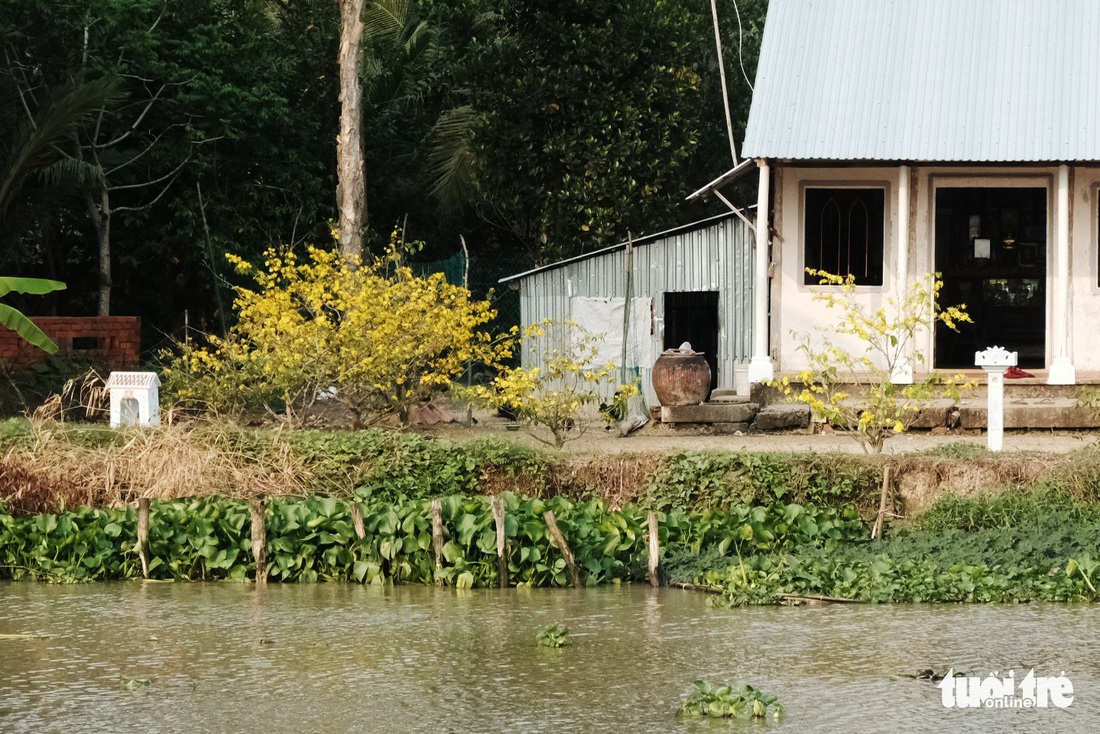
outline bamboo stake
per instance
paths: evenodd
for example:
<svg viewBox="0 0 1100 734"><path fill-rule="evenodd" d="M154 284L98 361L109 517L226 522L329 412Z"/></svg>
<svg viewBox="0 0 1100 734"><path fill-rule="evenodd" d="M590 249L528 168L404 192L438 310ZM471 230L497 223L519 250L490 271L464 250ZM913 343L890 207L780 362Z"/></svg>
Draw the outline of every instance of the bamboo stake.
<svg viewBox="0 0 1100 734"><path fill-rule="evenodd" d="M491 506L496 529L498 574L499 586L504 589L509 586L509 575L506 546L505 523L505 512L502 498L498 495L491 498Z"/></svg>
<svg viewBox="0 0 1100 734"><path fill-rule="evenodd" d="M139 556L142 567L143 578L149 578L149 534L150 512L150 500L147 498L139 498L138 503L138 510L137 539Z"/></svg>
<svg viewBox="0 0 1100 734"><path fill-rule="evenodd" d="M436 585L442 585L443 540L443 527L441 513L441 500L432 500L431 505L432 527L432 537L436 570L435 579Z"/></svg>
<svg viewBox="0 0 1100 734"><path fill-rule="evenodd" d="M544 516L547 523L552 539L559 549L567 565L571 581L571 586L576 587L581 586L579 574L574 557L566 541L564 536L556 523L556 519L552 511L547 511Z"/></svg>
<svg viewBox="0 0 1100 734"><path fill-rule="evenodd" d="M262 585L267 583L266 554L266 532L264 520L265 508L264 499L254 498L249 500L251 520L251 528L252 550L255 561L255 582Z"/></svg>
<svg viewBox="0 0 1100 734"><path fill-rule="evenodd" d="M354 530L356 537L360 540L364 539L366 534L362 515L358 504L353 501L350 504L350 512Z"/></svg>
<svg viewBox="0 0 1100 734"><path fill-rule="evenodd" d="M880 504L878 514L871 533L871 539L881 538L885 516L887 512L887 504L890 486L891 466L885 466L880 498Z"/></svg>
<svg viewBox="0 0 1100 734"><path fill-rule="evenodd" d="M655 511L648 514L648 544L649 566L649 578L650 584L654 587L660 587L660 579L659 556L660 552L658 524Z"/></svg>

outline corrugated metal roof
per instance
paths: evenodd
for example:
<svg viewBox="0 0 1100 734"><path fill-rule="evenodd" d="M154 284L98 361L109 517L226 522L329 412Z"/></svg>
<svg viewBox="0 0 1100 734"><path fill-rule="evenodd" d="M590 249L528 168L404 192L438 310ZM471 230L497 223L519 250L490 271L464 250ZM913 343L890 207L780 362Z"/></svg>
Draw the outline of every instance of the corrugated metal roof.
<svg viewBox="0 0 1100 734"><path fill-rule="evenodd" d="M1100 161L1100 3L1095 0L770 0L743 154L748 157L845 160L1026 162Z"/></svg>
<svg viewBox="0 0 1100 734"><path fill-rule="evenodd" d="M637 247L678 235L687 233L704 228L725 219L733 217L733 213L729 212L650 235L645 236L632 240L631 245ZM498 282L502 284L521 279L537 273L562 267L566 265L601 256L626 248L627 242L621 243L546 265L500 279Z"/></svg>

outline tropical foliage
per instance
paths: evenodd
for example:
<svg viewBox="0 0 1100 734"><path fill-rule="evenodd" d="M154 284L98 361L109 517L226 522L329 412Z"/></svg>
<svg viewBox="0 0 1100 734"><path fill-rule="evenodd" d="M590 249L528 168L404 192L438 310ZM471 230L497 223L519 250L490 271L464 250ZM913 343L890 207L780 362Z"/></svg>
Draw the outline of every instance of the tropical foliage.
<svg viewBox="0 0 1100 734"><path fill-rule="evenodd" d="M167 6L158 0L16 0L0 16L0 182L5 244L0 269L26 262L29 274L70 283L57 307L73 313L91 313L107 287L112 311L140 315L151 332L178 332L184 322L224 334L231 322L225 252L257 264L271 245L320 242L335 211L340 3L201 0ZM730 166L708 9L703 5L614 0L566 3L461 1L367 2L363 54L363 144L370 217L365 235L367 250L381 250L395 221L428 243L427 259L453 254L463 234L475 258L518 252L544 261L701 218L707 211L682 202L684 195ZM737 137L743 127L766 4L763 0L720 1ZM23 157L29 165L8 166L7 152L33 149L46 155ZM40 143L60 136L69 146L24 145L36 128ZM102 278L101 242L108 243L109 280ZM378 8L392 11L389 24L375 22Z"/></svg>
<svg viewBox="0 0 1100 734"><path fill-rule="evenodd" d="M56 353L58 349L56 344L19 310L7 304L0 304L0 324L15 332L29 343L50 354ZM0 277L0 297L13 293L41 295L64 289L66 284L46 279L7 277Z"/></svg>

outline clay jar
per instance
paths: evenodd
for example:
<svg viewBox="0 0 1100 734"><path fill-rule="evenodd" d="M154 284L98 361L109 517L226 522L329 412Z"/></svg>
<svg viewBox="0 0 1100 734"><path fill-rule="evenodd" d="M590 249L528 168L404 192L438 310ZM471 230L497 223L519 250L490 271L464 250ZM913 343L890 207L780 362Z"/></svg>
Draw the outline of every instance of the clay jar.
<svg viewBox="0 0 1100 734"><path fill-rule="evenodd" d="M652 384L660 404L667 407L697 405L704 402L709 395L711 380L711 370L702 353L693 351L689 346L685 348L665 350L657 359L652 370Z"/></svg>

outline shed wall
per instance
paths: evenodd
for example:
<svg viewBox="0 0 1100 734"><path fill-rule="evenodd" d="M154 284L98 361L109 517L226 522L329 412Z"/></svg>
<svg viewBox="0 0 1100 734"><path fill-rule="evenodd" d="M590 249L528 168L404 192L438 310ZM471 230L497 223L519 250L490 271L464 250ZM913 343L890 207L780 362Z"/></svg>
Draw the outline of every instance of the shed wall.
<svg viewBox="0 0 1100 734"><path fill-rule="evenodd" d="M718 387L734 388L734 363L747 360L751 356L753 313L753 235L741 220L731 217L705 227L669 236L633 248L633 297L651 298L653 304L652 353L659 354L663 346L664 312L663 293L673 291L719 291L719 322ZM624 248L601 255L534 272L519 280L522 322L527 324L547 318L558 320L571 319L571 297L596 297L625 298L627 294L626 255ZM640 377L647 401L652 405L657 401L651 385L651 364L640 369Z"/></svg>

